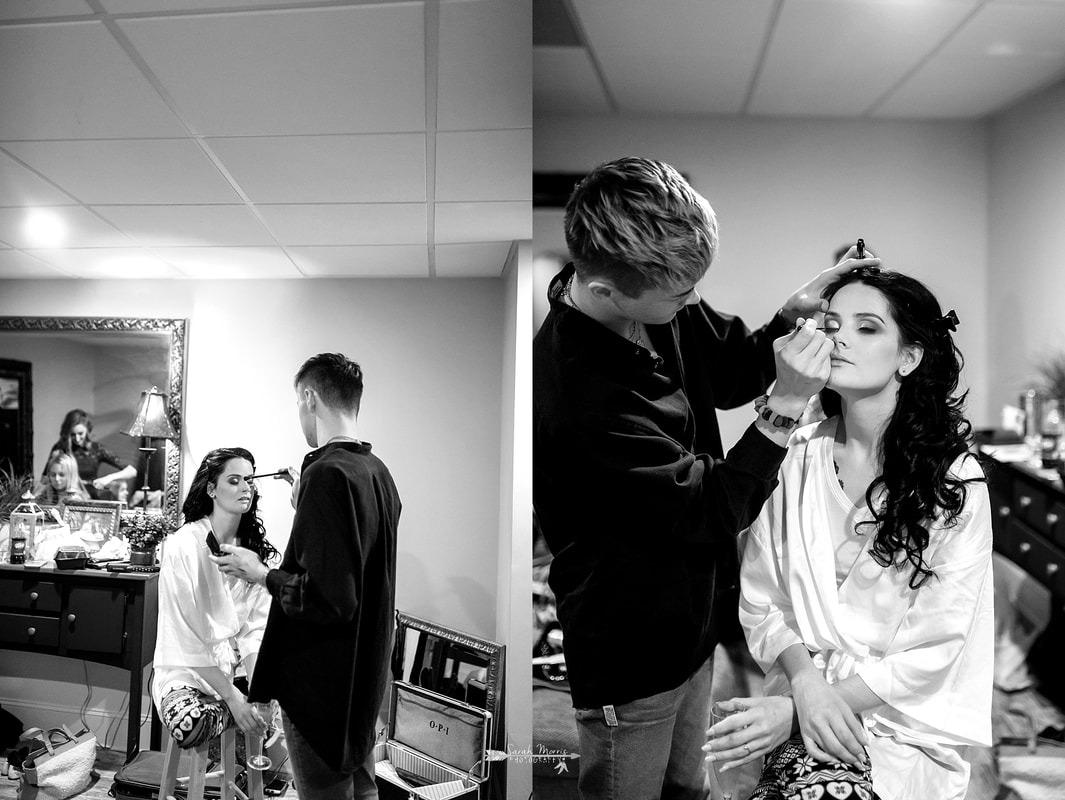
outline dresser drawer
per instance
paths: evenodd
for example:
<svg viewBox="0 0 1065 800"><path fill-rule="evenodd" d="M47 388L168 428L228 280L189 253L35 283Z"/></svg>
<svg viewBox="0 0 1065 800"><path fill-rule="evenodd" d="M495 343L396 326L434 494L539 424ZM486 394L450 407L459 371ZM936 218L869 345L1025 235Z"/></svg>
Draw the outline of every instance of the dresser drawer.
<svg viewBox="0 0 1065 800"><path fill-rule="evenodd" d="M1051 590L1057 602L1065 597L1065 552L1060 550L1031 528L1015 519L1011 519L1008 525L1008 545L1010 549L1005 554L1013 560L1030 575Z"/></svg>
<svg viewBox="0 0 1065 800"><path fill-rule="evenodd" d="M1047 518L1048 508L1047 496L1043 490L1024 481L1019 480L1014 482L1013 501L1012 508L1014 517L1021 520L1040 533L1049 536L1050 532Z"/></svg>
<svg viewBox="0 0 1065 800"><path fill-rule="evenodd" d="M126 593L120 588L101 586L78 586L70 587L69 601L60 620L65 650L117 654L123 651L125 644L125 610L127 606Z"/></svg>
<svg viewBox="0 0 1065 800"><path fill-rule="evenodd" d="M35 576L23 578L0 580L0 608L12 609L31 612L59 612L61 605L61 588L59 584L41 580Z"/></svg>
<svg viewBox="0 0 1065 800"><path fill-rule="evenodd" d="M0 612L0 644L18 646L31 646L45 648L57 648L59 640L59 623L56 617L44 617L26 614L20 614Z"/></svg>

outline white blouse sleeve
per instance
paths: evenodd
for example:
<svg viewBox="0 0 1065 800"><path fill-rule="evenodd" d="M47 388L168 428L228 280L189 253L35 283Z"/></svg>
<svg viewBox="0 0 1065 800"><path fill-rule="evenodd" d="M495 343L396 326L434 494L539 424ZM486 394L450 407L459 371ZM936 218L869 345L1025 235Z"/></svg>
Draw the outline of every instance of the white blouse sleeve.
<svg viewBox="0 0 1065 800"><path fill-rule="evenodd" d="M200 586L198 565L191 559L195 556L184 547L168 546L165 550L159 578L159 605L158 628L155 656L156 666L186 667L209 667L215 665L212 655L211 623L200 603L210 596L209 587Z"/></svg>
<svg viewBox="0 0 1065 800"><path fill-rule="evenodd" d="M271 597L265 586L251 585L241 601L244 613L241 627L236 637L237 646L243 658L257 654L260 649L271 603Z"/></svg>
<svg viewBox="0 0 1065 800"><path fill-rule="evenodd" d="M782 499L782 487L778 486L764 506L758 517L746 533L746 541L741 563L741 593L739 605L739 618L744 630L750 652L764 672L768 672L782 651L793 644L802 643L787 586L787 562L781 536L774 540L774 523L783 518Z"/></svg>
<svg viewBox="0 0 1065 800"><path fill-rule="evenodd" d="M936 575L916 591L913 599L883 660L859 665L856 673L889 706L950 740L962 744L989 745L994 651L992 543L990 502L986 483L969 483L966 504L953 528L933 530L944 538L929 563ZM964 475L973 478L974 461Z"/></svg>

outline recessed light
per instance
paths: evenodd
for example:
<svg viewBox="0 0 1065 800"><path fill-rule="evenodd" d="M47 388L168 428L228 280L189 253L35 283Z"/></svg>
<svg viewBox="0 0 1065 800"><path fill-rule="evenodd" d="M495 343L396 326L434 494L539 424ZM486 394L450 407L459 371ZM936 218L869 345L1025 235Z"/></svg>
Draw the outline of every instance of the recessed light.
<svg viewBox="0 0 1065 800"><path fill-rule="evenodd" d="M60 246L67 237L67 225L57 212L46 209L33 209L28 213L25 224L24 229L33 246L43 248Z"/></svg>

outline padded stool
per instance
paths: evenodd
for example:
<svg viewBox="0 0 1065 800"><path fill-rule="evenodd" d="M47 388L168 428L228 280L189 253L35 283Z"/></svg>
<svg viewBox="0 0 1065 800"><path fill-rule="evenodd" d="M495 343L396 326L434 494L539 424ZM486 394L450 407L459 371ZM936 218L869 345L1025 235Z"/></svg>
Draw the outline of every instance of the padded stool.
<svg viewBox="0 0 1065 800"><path fill-rule="evenodd" d="M248 795L234 789L237 773L235 749L236 729L231 727L223 732L220 737L222 766L221 793L222 800L236 800L238 796L255 800L264 800L262 771L248 769ZM191 762L186 800L204 800L207 769L210 763L208 756L210 742L206 742L190 750ZM168 736L159 796L163 800L173 797L177 781L177 772L182 750L175 739ZM249 739L245 736L246 745Z"/></svg>

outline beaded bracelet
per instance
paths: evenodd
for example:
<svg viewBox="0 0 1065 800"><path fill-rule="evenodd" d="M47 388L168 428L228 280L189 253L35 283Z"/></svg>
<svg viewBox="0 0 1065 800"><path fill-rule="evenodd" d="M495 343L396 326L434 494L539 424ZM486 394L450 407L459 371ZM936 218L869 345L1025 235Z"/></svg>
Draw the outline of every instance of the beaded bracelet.
<svg viewBox="0 0 1065 800"><path fill-rule="evenodd" d="M767 422L771 422L774 427L790 430L798 425L798 420L782 415L773 411L768 405L768 395L764 395L755 400L755 410L757 415Z"/></svg>

